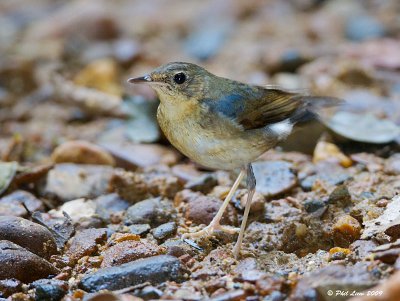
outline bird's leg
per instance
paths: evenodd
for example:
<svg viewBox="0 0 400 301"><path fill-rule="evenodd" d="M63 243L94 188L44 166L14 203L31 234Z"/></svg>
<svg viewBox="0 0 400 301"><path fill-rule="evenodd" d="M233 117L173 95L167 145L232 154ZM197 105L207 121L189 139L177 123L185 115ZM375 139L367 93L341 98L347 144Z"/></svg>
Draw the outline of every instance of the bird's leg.
<svg viewBox="0 0 400 301"><path fill-rule="evenodd" d="M232 234L237 233L238 229L233 227L225 226L220 225L220 221L226 208L237 189L245 174L245 169L242 169L233 185L225 199L222 205L213 219L208 226L201 230L197 232L191 233L187 233L183 234L182 238L184 239L189 238L206 237L212 235L214 231L219 230Z"/></svg>
<svg viewBox="0 0 400 301"><path fill-rule="evenodd" d="M244 213L238 238L236 243L233 249L233 253L236 259L239 256L243 239L244 233L246 226L249 213L252 201L253 196L255 192L256 184L256 180L251 164L246 165L247 175L247 184L248 194Z"/></svg>

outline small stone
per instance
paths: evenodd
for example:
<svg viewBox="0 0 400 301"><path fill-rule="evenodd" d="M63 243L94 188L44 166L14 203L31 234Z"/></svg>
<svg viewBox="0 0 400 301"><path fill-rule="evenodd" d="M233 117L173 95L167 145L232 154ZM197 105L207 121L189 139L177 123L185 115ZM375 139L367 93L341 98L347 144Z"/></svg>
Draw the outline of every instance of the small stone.
<svg viewBox="0 0 400 301"><path fill-rule="evenodd" d="M46 259L50 259L50 256L57 253L57 246L54 238L51 232L46 228L38 224L22 218L9 216L0 216L0 240L8 240L25 248L35 254Z"/></svg>
<svg viewBox="0 0 400 301"><path fill-rule="evenodd" d="M170 222L161 225L154 229L152 234L157 240L162 241L175 235L177 230L177 226L175 222Z"/></svg>
<svg viewBox="0 0 400 301"><path fill-rule="evenodd" d="M351 243L360 238L361 234L361 227L360 223L356 219L349 215L345 215L338 218L338 219L333 226L332 230L333 232L333 237L335 245L341 247L348 247Z"/></svg>
<svg viewBox="0 0 400 301"><path fill-rule="evenodd" d="M151 230L151 226L148 224L134 224L129 226L129 229L132 234L136 234L137 235L142 236L146 234Z"/></svg>
<svg viewBox="0 0 400 301"><path fill-rule="evenodd" d="M174 238L172 239L168 239L160 246L166 249L166 254L173 256L178 258L187 254L191 256L196 256L194 255L198 254L198 250L194 248L187 243L181 239L178 239Z"/></svg>
<svg viewBox="0 0 400 301"><path fill-rule="evenodd" d="M256 191L253 196L251 205L250 210L251 213L259 213L263 211L265 206L265 197L260 193ZM240 204L241 208L245 208L245 207L247 203L248 193L247 189L237 190L236 198L240 200Z"/></svg>
<svg viewBox="0 0 400 301"><path fill-rule="evenodd" d="M159 255L126 263L122 265L114 267L103 268L94 273L85 276L78 285L87 292L94 292L105 289L110 290L117 290L147 282L149 282L154 285L157 285L166 281L175 281L180 282L183 278L183 270L179 260L177 258L167 255Z"/></svg>
<svg viewBox="0 0 400 301"><path fill-rule="evenodd" d="M107 229L87 229L77 233L72 239L69 247L66 252L66 255L69 255L71 259L75 262L84 256L90 256L94 254L98 251L98 245L104 244L107 239Z"/></svg>
<svg viewBox="0 0 400 301"><path fill-rule="evenodd" d="M270 197L278 195L286 192L295 187L297 183L297 178L295 174L292 169L292 164L282 161L267 161L265 162L257 162L253 163L253 169L257 180L257 184L256 191L257 191L265 196Z"/></svg>
<svg viewBox="0 0 400 301"><path fill-rule="evenodd" d="M309 191L313 188L317 181L321 181L327 185L334 186L341 184L343 184L346 180L350 178L350 176L346 170L340 166L337 165L330 162L320 162L317 166L317 173L313 175L308 176L301 181L301 186L305 191Z"/></svg>
<svg viewBox="0 0 400 301"><path fill-rule="evenodd" d="M157 226L170 221L174 217L175 211L170 201L159 198L152 198L139 202L132 206L128 208L125 220L125 224L129 225L134 224L149 224L152 226Z"/></svg>
<svg viewBox="0 0 400 301"><path fill-rule="evenodd" d="M95 198L107 193L109 188L111 176L113 175L113 168L108 166L92 165L79 165L67 163L60 164L57 164L47 175L47 179L46 184L42 192L43 197L55 198L63 202L67 202L73 200L81 198Z"/></svg>
<svg viewBox="0 0 400 301"><path fill-rule="evenodd" d="M58 274L59 270L57 269L46 260L11 242L6 240L0 240L0 280L15 278L25 283L28 283L39 279Z"/></svg>
<svg viewBox="0 0 400 301"><path fill-rule="evenodd" d="M67 282L55 279L43 279L35 281L31 285L31 287L35 288L35 300L52 301L60 301L64 296L67 292L68 286Z"/></svg>
<svg viewBox="0 0 400 301"><path fill-rule="evenodd" d="M0 297L6 297L6 298L15 293L22 290L22 284L19 280L15 279L6 279L4 280L0 280Z"/></svg>
<svg viewBox="0 0 400 301"><path fill-rule="evenodd" d="M43 211L44 209L43 203L33 195L27 191L17 190L5 196L0 199L0 215L10 215L20 217L27 217L28 213L22 204L26 206L30 212L39 211Z"/></svg>
<svg viewBox="0 0 400 301"><path fill-rule="evenodd" d="M352 163L351 159L342 153L338 147L334 144L329 142L323 141L319 141L316 146L314 152L313 157L313 161L315 164L321 161L328 161L336 163L338 163L344 167L349 167L353 164Z"/></svg>
<svg viewBox="0 0 400 301"><path fill-rule="evenodd" d="M187 200L187 205L185 213L185 218L190 221L198 225L203 224L208 225L211 221L218 211L222 204L221 200L214 197L205 196L198 193L192 193L187 195L186 202ZM237 216L234 209L232 205L229 204L221 220L221 224L236 225L237 223Z"/></svg>
<svg viewBox="0 0 400 301"><path fill-rule="evenodd" d="M374 242L370 240L356 240L348 247L351 251L351 255L355 260L360 261L370 256L375 248L377 247L377 243Z"/></svg>
<svg viewBox="0 0 400 301"><path fill-rule="evenodd" d="M338 185L332 192L329 196L328 203L331 204L335 204L340 206L341 207L346 207L351 205L352 204L351 200L351 196L349 191L347 187L344 185Z"/></svg>
<svg viewBox="0 0 400 301"><path fill-rule="evenodd" d="M322 200L318 199L309 199L311 200L306 200L304 204L304 207L307 212L310 213L316 212L318 210L322 208L326 208L327 203Z"/></svg>
<svg viewBox="0 0 400 301"><path fill-rule="evenodd" d="M103 147L113 155L116 159L117 165L129 169L134 170L139 167L143 168L160 164L163 164L171 166L177 163L180 156L177 152L170 149L164 146L157 144L130 144L122 145L110 143L102 144L102 148Z"/></svg>
<svg viewBox="0 0 400 301"><path fill-rule="evenodd" d="M246 294L244 290L234 290L219 294L218 294L214 296L209 300L211 301L236 301L245 300L245 298Z"/></svg>
<svg viewBox="0 0 400 301"><path fill-rule="evenodd" d="M81 220L90 218L95 215L96 205L94 201L82 198L74 200L65 203L56 211L50 211L50 213L57 217L62 217L64 212L70 216L73 223L77 223Z"/></svg>
<svg viewBox="0 0 400 301"><path fill-rule="evenodd" d="M118 82L118 67L115 61L111 59L107 58L103 58L92 62L79 72L74 79L74 83L90 88L94 88L103 92L118 96L121 96L122 93L121 88Z"/></svg>
<svg viewBox="0 0 400 301"><path fill-rule="evenodd" d="M114 193L110 194L107 194L99 197L95 200L94 200L96 204L96 209L95 213L101 217L104 221L110 222L116 214L117 215L123 212L130 206L129 202L121 198L118 194Z"/></svg>
<svg viewBox="0 0 400 301"><path fill-rule="evenodd" d="M75 141L69 141L62 144L55 149L52 154L52 158L53 162L58 163L65 163L86 164L103 165L107 165L114 166L115 162L113 158L107 151L96 145L85 141L81 141L77 140Z"/></svg>
<svg viewBox="0 0 400 301"><path fill-rule="evenodd" d="M384 169L386 173L396 175L400 175L400 153L399 155L398 153L393 155L387 159L385 164Z"/></svg>
<svg viewBox="0 0 400 301"><path fill-rule="evenodd" d="M384 36L386 30L380 21L369 15L352 15L346 23L345 32L347 38L354 41L362 41L374 38L378 38Z"/></svg>
<svg viewBox="0 0 400 301"><path fill-rule="evenodd" d="M115 245L110 247L102 252L103 260L101 267L105 267L118 266L128 262L143 258L164 254L164 249L155 244L144 239L139 241L133 240L129 240L120 242Z"/></svg>
<svg viewBox="0 0 400 301"><path fill-rule="evenodd" d="M218 186L218 182L214 174L205 174L197 178L193 179L186 183L185 187L183 188L189 189L196 192L201 192L205 194L209 193L217 184Z"/></svg>
<svg viewBox="0 0 400 301"><path fill-rule="evenodd" d="M329 259L330 261L339 260L345 259L347 255L348 255L352 252L350 250L346 248L334 247L329 250Z"/></svg>

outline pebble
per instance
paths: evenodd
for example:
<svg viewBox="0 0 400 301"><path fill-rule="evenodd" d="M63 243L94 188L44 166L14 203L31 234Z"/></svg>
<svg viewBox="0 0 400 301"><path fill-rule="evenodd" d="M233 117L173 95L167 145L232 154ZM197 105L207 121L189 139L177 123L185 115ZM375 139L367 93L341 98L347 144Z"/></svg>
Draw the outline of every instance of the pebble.
<svg viewBox="0 0 400 301"><path fill-rule="evenodd" d="M74 262L78 261L81 257L88 256L95 254L98 250L98 245L101 245L105 243L107 239L107 229L85 229L85 230L78 232L72 239L66 252Z"/></svg>
<svg viewBox="0 0 400 301"><path fill-rule="evenodd" d="M157 226L170 221L174 218L175 210L171 202L165 199L159 198L152 198L139 202L132 206L128 208L125 220L125 224L129 225L134 224L150 224L152 227Z"/></svg>
<svg viewBox="0 0 400 301"><path fill-rule="evenodd" d="M45 278L51 275L55 275L60 272L46 260L12 242L5 240L0 240L0 280L15 278L25 283L28 283L43 278Z"/></svg>
<svg viewBox="0 0 400 301"><path fill-rule="evenodd" d="M132 234L136 234L137 235L142 236L146 234L151 230L151 226L148 224L134 224L129 226L129 229Z"/></svg>
<svg viewBox="0 0 400 301"><path fill-rule="evenodd" d="M6 279L4 280L0 280L0 297L4 297L6 298L22 289L22 284L19 280L15 279Z"/></svg>
<svg viewBox="0 0 400 301"><path fill-rule="evenodd" d="M160 255L148 258L136 260L119 266L100 269L96 272L85 276L79 284L79 287L88 292L94 292L105 289L110 290L117 290L147 282L149 282L154 285L157 285L166 281L173 281L180 282L183 278L183 270L180 261L175 257L167 255Z"/></svg>
<svg viewBox="0 0 400 301"><path fill-rule="evenodd" d="M203 224L209 224L223 203L220 199L213 197L201 195L200 193L195 193L193 192L186 195L187 206L185 213L185 218L198 225ZM237 223L237 216L235 210L232 205L229 204L221 220L221 224L236 225Z"/></svg>
<svg viewBox="0 0 400 301"><path fill-rule="evenodd" d="M64 296L67 292L68 286L67 282L55 279L41 279L31 283L31 287L35 288L35 300L48 301L60 301Z"/></svg>
<svg viewBox="0 0 400 301"><path fill-rule="evenodd" d="M326 162L320 162L317 167L317 173L309 176L303 179L300 184L303 190L307 191L311 191L316 181L321 181L328 185L335 186L343 183L351 177L346 170L339 166L338 165Z"/></svg>
<svg viewBox="0 0 400 301"><path fill-rule="evenodd" d="M218 183L218 181L214 174L205 174L203 175L195 178L191 180L185 184L184 188L189 189L196 192L201 192L205 194L209 193Z"/></svg>
<svg viewBox="0 0 400 301"><path fill-rule="evenodd" d="M291 296L295 300L302 300L301 297L306 291L310 290L311 285L320 295L327 296L327 291L333 287L337 290L344 291L361 291L372 286L378 282L378 280L373 273L373 272L368 269L368 263L360 262L352 266L332 265L319 269L302 278Z"/></svg>
<svg viewBox="0 0 400 301"><path fill-rule="evenodd" d="M54 198L62 202L66 202L81 198L95 198L104 194L108 193L110 180L114 169L108 166L92 165L80 165L68 163L63 163L61 164L57 164L47 175L46 185L40 195L50 198Z"/></svg>
<svg viewBox="0 0 400 301"><path fill-rule="evenodd" d="M346 185L338 185L332 192L329 196L328 203L331 204L335 204L341 207L346 207L351 205L352 203L352 199L349 191Z"/></svg>
<svg viewBox="0 0 400 301"><path fill-rule="evenodd" d="M154 237L155 238L159 241L162 241L175 235L177 230L177 226L175 222L170 222L161 225L154 229L152 233Z"/></svg>
<svg viewBox="0 0 400 301"><path fill-rule="evenodd" d="M332 143L324 141L319 141L314 149L313 160L314 163L317 163L321 161L327 161L334 162L338 163L344 167L350 167L352 164L352 160L344 154L343 154L339 148L339 147Z"/></svg>
<svg viewBox="0 0 400 301"><path fill-rule="evenodd" d="M131 204L127 201L121 198L118 194L114 193L110 194L108 194L101 196L94 200L96 204L96 209L95 213L99 216L104 220L108 222L110 222L112 218L115 214L118 214L125 211L130 205Z"/></svg>
<svg viewBox="0 0 400 301"><path fill-rule="evenodd" d="M164 248L160 247L159 246L144 239L139 241L135 240L128 240L120 242L115 245L110 247L101 253L103 257L103 261L101 267L105 267L118 266L138 259L145 258L157 255L164 253Z"/></svg>
<svg viewBox="0 0 400 301"><path fill-rule="evenodd" d="M253 163L253 168L257 181L256 190L260 193L267 197L271 197L280 194L284 193L295 187L297 183L297 178L292 168L293 168L292 164L282 161L269 161L264 162L259 162Z"/></svg>
<svg viewBox="0 0 400 301"><path fill-rule="evenodd" d="M307 212L310 213L316 212L318 210L322 208L326 208L327 203L322 200L318 199L309 199L311 200L306 200L304 203L304 207Z"/></svg>
<svg viewBox="0 0 400 301"><path fill-rule="evenodd" d="M378 38L384 36L386 31L385 27L380 22L380 21L371 16L367 15L358 15L350 17L346 24L345 30L345 34L347 38L353 41L362 41L374 38Z"/></svg>
<svg viewBox="0 0 400 301"><path fill-rule="evenodd" d="M5 196L0 199L0 215L10 215L20 217L27 217L28 213L22 204L25 204L29 211L31 212L44 210L43 203L33 195L31 193L21 190L17 190Z"/></svg>
<svg viewBox="0 0 400 301"><path fill-rule="evenodd" d="M260 193L256 191L253 196L251 205L250 210L251 213L258 213L263 211L264 209L265 201L265 197ZM240 200L240 207L244 209L247 203L248 193L247 194L247 189L237 190L236 198Z"/></svg>
<svg viewBox="0 0 400 301"><path fill-rule="evenodd" d="M179 258L180 257L187 254L191 256L195 256L198 252L198 250L192 247L187 243L181 239L173 238L165 241L162 245L160 246L166 249L166 254Z"/></svg>
<svg viewBox="0 0 400 301"><path fill-rule="evenodd" d="M51 156L53 162L58 163L67 163L84 164L105 165L115 166L115 161L111 155L107 151L100 147L96 145L86 141L81 141L77 140L75 141L68 141L62 144L56 148L53 152Z"/></svg>
<svg viewBox="0 0 400 301"><path fill-rule="evenodd" d="M339 217L332 227L333 235L333 239L336 246L347 248L351 243L360 238L361 234L361 226L358 220L349 215L344 215Z"/></svg>
<svg viewBox="0 0 400 301"><path fill-rule="evenodd" d="M116 172L112 178L110 183L110 187L113 187L115 191L124 199L132 203L144 200L148 198L160 196L172 199L178 191L182 190L182 185L178 178L168 172L155 170L145 173L137 173L121 171Z"/></svg>
<svg viewBox="0 0 400 301"><path fill-rule="evenodd" d="M62 217L64 212L70 216L73 223L78 223L80 220L90 218L95 215L96 208L96 204L94 201L83 198L78 199L74 200L64 203L57 211L50 211L51 214L58 217Z"/></svg>
<svg viewBox="0 0 400 301"><path fill-rule="evenodd" d="M107 143L102 145L107 151L111 153L116 160L118 166L128 169L134 170L138 168L138 167L143 168L160 164L163 164L171 166L177 163L180 156L177 152L170 149L164 146L156 144L127 144Z"/></svg>
<svg viewBox="0 0 400 301"><path fill-rule="evenodd" d="M25 219L19 217L7 216L0 216L0 240L7 240L17 244L35 254L43 258L48 259L52 255L57 253L57 246L54 238L51 232L43 226Z"/></svg>
<svg viewBox="0 0 400 301"><path fill-rule="evenodd" d="M396 175L400 175L400 154L398 153L393 155L387 159L385 164L384 169L386 173Z"/></svg>

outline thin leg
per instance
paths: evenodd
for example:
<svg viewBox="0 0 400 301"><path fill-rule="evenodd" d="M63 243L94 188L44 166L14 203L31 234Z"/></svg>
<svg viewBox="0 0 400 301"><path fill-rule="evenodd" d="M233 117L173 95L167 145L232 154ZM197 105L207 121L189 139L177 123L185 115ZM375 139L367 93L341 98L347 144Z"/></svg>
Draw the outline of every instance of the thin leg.
<svg viewBox="0 0 400 301"><path fill-rule="evenodd" d="M252 201L253 196L255 192L256 184L256 180L251 164L248 164L246 168L247 172L247 183L248 195L245 207L245 209L238 238L233 250L233 253L236 258L239 256L244 234Z"/></svg>
<svg viewBox="0 0 400 301"><path fill-rule="evenodd" d="M242 169L233 185L219 210L213 219L208 226L201 230L197 232L191 233L186 233L182 235L182 239L191 238L204 237L211 236L215 230L220 230L232 234L238 232L238 229L233 227L225 226L220 225L220 221L226 208L237 189L245 174L245 169Z"/></svg>

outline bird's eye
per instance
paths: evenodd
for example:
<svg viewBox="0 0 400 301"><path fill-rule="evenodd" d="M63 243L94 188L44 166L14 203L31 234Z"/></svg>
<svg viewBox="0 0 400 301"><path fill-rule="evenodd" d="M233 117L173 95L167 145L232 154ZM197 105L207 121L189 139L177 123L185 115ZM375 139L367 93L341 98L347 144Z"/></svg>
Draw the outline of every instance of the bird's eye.
<svg viewBox="0 0 400 301"><path fill-rule="evenodd" d="M182 72L178 72L180 73L176 73L174 76L174 82L178 84L183 84L186 80L186 75Z"/></svg>

